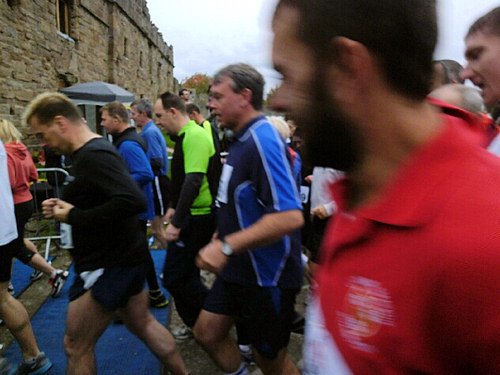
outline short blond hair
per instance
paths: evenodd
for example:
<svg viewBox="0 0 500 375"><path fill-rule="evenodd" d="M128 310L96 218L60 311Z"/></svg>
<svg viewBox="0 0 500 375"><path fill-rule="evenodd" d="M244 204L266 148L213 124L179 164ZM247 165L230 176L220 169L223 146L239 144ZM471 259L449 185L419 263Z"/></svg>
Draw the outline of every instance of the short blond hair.
<svg viewBox="0 0 500 375"><path fill-rule="evenodd" d="M68 97L61 93L55 92L47 92L40 94L28 104L22 117L23 123L29 125L29 121L34 117L36 117L40 125L45 125L49 123L57 116L63 116L73 122L77 123L82 117L81 111Z"/></svg>
<svg viewBox="0 0 500 375"><path fill-rule="evenodd" d="M13 123L9 121L4 119L0 119L0 138L2 142L6 144L14 142L15 143L20 143L21 140L23 136L22 135L20 131L15 127Z"/></svg>
<svg viewBox="0 0 500 375"><path fill-rule="evenodd" d="M274 127L275 127L285 140L290 137L291 133L290 127L282 116L268 116L267 118L270 124Z"/></svg>

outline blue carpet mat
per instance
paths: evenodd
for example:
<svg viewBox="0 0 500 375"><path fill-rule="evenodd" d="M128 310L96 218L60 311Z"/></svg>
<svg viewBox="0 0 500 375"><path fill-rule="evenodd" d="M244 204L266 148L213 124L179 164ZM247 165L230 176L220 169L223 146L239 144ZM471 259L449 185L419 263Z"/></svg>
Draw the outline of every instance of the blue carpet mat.
<svg viewBox="0 0 500 375"><path fill-rule="evenodd" d="M15 260L13 266L12 276L11 281L14 288L15 292L14 296L17 297L29 286L31 282L30 275L34 272L33 268L23 263L16 259ZM54 257L49 257L49 261L52 261Z"/></svg>
<svg viewBox="0 0 500 375"><path fill-rule="evenodd" d="M159 374L160 368L159 362L141 341L130 333L123 325L111 324L99 340L96 349L96 356L99 375L126 375ZM69 288L73 281L74 271L73 266L70 270L71 274L70 278L63 288L58 298L49 298L31 321L40 350L45 352L54 365L48 374L53 375L65 375L66 359L63 349L63 341L68 303L68 294ZM4 357L8 358L13 363L19 363L21 359L21 353L18 345L15 341L4 353ZM166 250L153 250L152 254L157 274L161 274ZM170 306L162 309L150 309L159 322L165 325L170 310ZM28 267L23 273L23 267L17 272L20 278L24 272L23 280L28 279L32 268ZM164 289L164 293L169 296Z"/></svg>

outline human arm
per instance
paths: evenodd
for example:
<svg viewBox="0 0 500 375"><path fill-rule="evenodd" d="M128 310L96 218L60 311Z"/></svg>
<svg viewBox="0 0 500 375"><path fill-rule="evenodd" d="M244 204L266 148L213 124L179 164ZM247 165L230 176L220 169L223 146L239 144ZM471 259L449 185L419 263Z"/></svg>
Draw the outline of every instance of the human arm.
<svg viewBox="0 0 500 375"><path fill-rule="evenodd" d="M179 200L170 220L166 232L168 241L173 241L177 240L180 234L180 230L183 224L185 218L189 215L192 204L199 192L203 179L204 174L200 173L190 173L186 175L182 188Z"/></svg>
<svg viewBox="0 0 500 375"><path fill-rule="evenodd" d="M155 176L165 175L168 171L168 156L166 152L166 144L165 140L160 131L153 123L148 123L141 133L148 146L147 155L150 161L153 172Z"/></svg>
<svg viewBox="0 0 500 375"><path fill-rule="evenodd" d="M11 189L14 189L16 185L17 175L16 173L15 162L14 158L7 152L8 169L8 173L10 182Z"/></svg>
<svg viewBox="0 0 500 375"><path fill-rule="evenodd" d="M277 242L286 235L300 228L304 222L301 210L291 210L267 214L251 226L243 230L238 231L225 236L224 241L230 245L235 255L239 254ZM197 264L199 268L208 270L215 273L220 272L229 259L222 251L223 241L214 238L210 243L200 250L197 259Z"/></svg>
<svg viewBox="0 0 500 375"><path fill-rule="evenodd" d="M32 160L33 159L29 159L31 160L30 173L30 177L29 175L30 182L35 182L37 181L39 176L38 173L38 172L34 163Z"/></svg>
<svg viewBox="0 0 500 375"><path fill-rule="evenodd" d="M167 221L167 223L170 223L174 214L175 214L175 209L170 207L169 207L165 216L165 221Z"/></svg>
<svg viewBox="0 0 500 375"><path fill-rule="evenodd" d="M139 187L131 177L123 160L115 150L87 150L84 155L78 155L74 162L74 180L65 187L65 200L76 206L70 210L68 217L68 224L77 225L91 229L112 223L127 217L135 216L146 209L146 200Z"/></svg>
<svg viewBox="0 0 500 375"><path fill-rule="evenodd" d="M169 224L172 224L177 227L180 228L182 225L186 216L189 215L192 204L195 199L199 193L200 188L202 184L204 175L203 173L189 173L185 175L184 182L181 189L181 193L177 205L175 209L175 213L169 222Z"/></svg>
<svg viewBox="0 0 500 375"><path fill-rule="evenodd" d="M52 198L42 202L42 210L44 215L47 219L54 218L62 222L68 222L68 217L69 213L74 206L71 204L62 200L56 198Z"/></svg>
<svg viewBox="0 0 500 375"><path fill-rule="evenodd" d="M333 201L328 202L328 203L314 207L311 211L314 217L315 216L316 216L320 219L325 219L329 217L334 213L337 211L337 206L335 202Z"/></svg>

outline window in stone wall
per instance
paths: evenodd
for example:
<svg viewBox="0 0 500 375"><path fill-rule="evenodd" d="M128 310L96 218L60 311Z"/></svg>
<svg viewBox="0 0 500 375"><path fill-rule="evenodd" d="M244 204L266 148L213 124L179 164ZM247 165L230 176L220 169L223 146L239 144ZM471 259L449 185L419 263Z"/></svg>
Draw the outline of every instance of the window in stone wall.
<svg viewBox="0 0 500 375"><path fill-rule="evenodd" d="M141 69L142 71L143 65L143 53L144 52L140 51L139 60L139 66Z"/></svg>
<svg viewBox="0 0 500 375"><path fill-rule="evenodd" d="M128 58L128 40L125 36L124 41L124 49L123 56L127 58Z"/></svg>
<svg viewBox="0 0 500 375"><path fill-rule="evenodd" d="M158 69L157 74L158 80L159 80L161 76L162 65L159 61L158 65Z"/></svg>
<svg viewBox="0 0 500 375"><path fill-rule="evenodd" d="M70 34L69 24L70 16L69 14L70 10L70 3L69 5L70 0L56 0L57 28L61 33L68 35Z"/></svg>
<svg viewBox="0 0 500 375"><path fill-rule="evenodd" d="M152 44L150 43L148 43L149 58L148 61L148 74L150 77L152 81L153 78L153 57Z"/></svg>

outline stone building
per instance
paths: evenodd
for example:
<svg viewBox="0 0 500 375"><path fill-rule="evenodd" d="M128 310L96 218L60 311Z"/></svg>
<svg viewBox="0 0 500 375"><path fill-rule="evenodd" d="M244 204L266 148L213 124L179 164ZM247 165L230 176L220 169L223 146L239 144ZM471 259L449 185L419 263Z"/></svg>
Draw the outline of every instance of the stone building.
<svg viewBox="0 0 500 375"><path fill-rule="evenodd" d="M173 48L165 43L156 26L152 24L145 0L0 0L0 117L10 119L25 135L30 132L19 122L26 104L41 92L63 88L78 83L94 81L103 81L116 84L141 97L153 99L164 90L177 90L177 83L173 76ZM32 140L29 136L25 141L29 146Z"/></svg>

